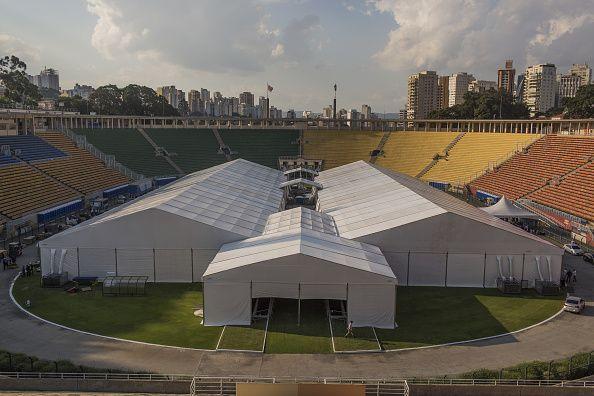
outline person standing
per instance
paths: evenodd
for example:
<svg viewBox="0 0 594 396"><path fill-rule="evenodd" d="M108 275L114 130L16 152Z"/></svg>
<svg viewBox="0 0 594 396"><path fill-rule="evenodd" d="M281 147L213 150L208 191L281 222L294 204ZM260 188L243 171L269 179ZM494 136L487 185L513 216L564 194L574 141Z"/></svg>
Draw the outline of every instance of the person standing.
<svg viewBox="0 0 594 396"><path fill-rule="evenodd" d="M353 326L353 321L349 321L348 325L347 326L347 334L346 332L345 337L352 336L354 339Z"/></svg>
<svg viewBox="0 0 594 396"><path fill-rule="evenodd" d="M577 281L577 270L575 269L573 269L572 274L572 280L575 284Z"/></svg>

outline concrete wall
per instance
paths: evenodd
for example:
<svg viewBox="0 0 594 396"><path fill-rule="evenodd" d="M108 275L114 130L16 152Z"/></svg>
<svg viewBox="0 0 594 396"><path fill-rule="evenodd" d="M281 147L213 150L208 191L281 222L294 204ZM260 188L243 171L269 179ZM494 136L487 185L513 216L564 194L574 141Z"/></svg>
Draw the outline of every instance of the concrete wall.
<svg viewBox="0 0 594 396"><path fill-rule="evenodd" d="M479 385L475 386L469 385L410 385L410 396L449 396L453 395L460 396L547 396L568 395L577 396L594 395L594 388L566 387L554 387L550 386L546 387L530 386L497 386Z"/></svg>
<svg viewBox="0 0 594 396"><path fill-rule="evenodd" d="M138 381L116 380L96 380L60 379L20 379L0 378L0 391L64 391L95 392L139 393L170 394L189 394L190 390L190 381Z"/></svg>

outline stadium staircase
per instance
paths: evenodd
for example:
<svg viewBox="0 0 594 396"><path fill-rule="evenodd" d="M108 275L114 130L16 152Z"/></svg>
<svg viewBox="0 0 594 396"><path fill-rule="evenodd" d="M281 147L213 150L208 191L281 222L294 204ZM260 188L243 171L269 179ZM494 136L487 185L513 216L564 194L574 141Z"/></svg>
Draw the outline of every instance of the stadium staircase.
<svg viewBox="0 0 594 396"><path fill-rule="evenodd" d="M220 149L226 157L227 161L231 161L232 160L230 148L226 145L221 136L219 132L216 128L213 128L212 131L219 144Z"/></svg>
<svg viewBox="0 0 594 396"><path fill-rule="evenodd" d="M371 152L376 149L384 136L384 132L356 131L305 130L303 136L303 155L307 158L324 159L324 169L329 169L360 160L369 160ZM378 163L383 158L378 158ZM388 138L388 143L392 139Z"/></svg>
<svg viewBox="0 0 594 396"><path fill-rule="evenodd" d="M438 153L430 163L420 172L416 176L416 178L421 178L434 166L442 159L447 157L449 155L449 151L456 145L465 134L467 132L461 132L445 147L442 154Z"/></svg>
<svg viewBox="0 0 594 396"><path fill-rule="evenodd" d="M168 162L171 167L175 169L177 173L181 175L185 173L183 171L171 158L168 151L164 150L155 143L145 131L143 128L136 128L140 133L153 147L155 151L155 154L157 157L160 156Z"/></svg>
<svg viewBox="0 0 594 396"><path fill-rule="evenodd" d="M446 147L453 141L458 134L455 132L424 132L404 131L402 132L392 132L383 149L383 156L379 158L376 163L381 166L415 177L424 170L434 161L436 156L443 152Z"/></svg>
<svg viewBox="0 0 594 396"><path fill-rule="evenodd" d="M371 153L369 161L370 163L374 163L376 162L378 157L383 154L383 149L390 136L391 132L389 131L385 131L376 149Z"/></svg>
<svg viewBox="0 0 594 396"><path fill-rule="evenodd" d="M175 129L146 128L145 131L158 146L164 148L171 153L175 153L175 162L183 171L183 173L189 173L193 172L224 163L226 160L224 156L219 153L220 146L216 138L211 129L193 129L183 128Z"/></svg>
<svg viewBox="0 0 594 396"><path fill-rule="evenodd" d="M464 185L479 177L490 169L494 168L542 137L542 135L532 134L506 133L486 133L473 132L464 134L451 148L446 158L439 161L424 174L422 179L428 181L443 182L458 185Z"/></svg>
<svg viewBox="0 0 594 396"><path fill-rule="evenodd" d="M156 157L154 147L135 129L124 129L126 128L112 129L105 128L97 129L77 128L72 131L78 135L85 137L86 141L103 153L114 156L117 161L138 174L145 175L148 177L172 175L176 173L175 169L161 156Z"/></svg>

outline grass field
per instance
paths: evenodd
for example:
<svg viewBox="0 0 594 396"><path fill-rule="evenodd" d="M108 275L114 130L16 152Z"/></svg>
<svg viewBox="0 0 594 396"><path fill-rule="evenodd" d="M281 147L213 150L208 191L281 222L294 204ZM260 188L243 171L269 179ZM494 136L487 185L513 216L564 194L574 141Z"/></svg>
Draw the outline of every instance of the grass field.
<svg viewBox="0 0 594 396"><path fill-rule="evenodd" d="M146 296L132 297L103 297L99 286L90 292L68 294L60 289L40 288L40 277L19 278L14 288L14 296L22 306L27 299L32 301L31 312L48 320L70 327L103 335L146 342L183 347L215 349L222 327L206 327L201 325L201 319L193 315L194 308L202 305L202 284L147 284Z"/></svg>
<svg viewBox="0 0 594 396"><path fill-rule="evenodd" d="M104 335L153 343L196 348L215 349L222 327L202 327L201 320L193 315L194 308L202 305L202 289L200 284L148 284L145 297L103 297L99 288L91 292L68 294L59 289L44 289L39 286L39 277L19 278L15 285L14 295L22 306L27 299L32 301L31 312L46 319L70 327ZM398 289L396 320L399 327L393 330L375 329L383 349L395 349L438 344L494 335L520 329L548 318L562 307L562 296L542 297L529 290L518 296L505 296L495 289L419 287L403 287ZM322 300L305 300L301 302L301 325L297 324L297 300L275 299L269 326L266 345L266 353L332 353L332 345L325 305ZM265 320L259 320L252 327L228 326L221 340L220 348L229 349L261 350L264 337ZM335 349L342 351L369 349L377 349L377 344L371 328L355 328L355 338L345 338L345 322L334 321Z"/></svg>
<svg viewBox="0 0 594 396"><path fill-rule="evenodd" d="M334 339L334 346L336 351L350 351L373 350L379 350L379 346L373 328L369 327L358 327L353 329L353 336L345 337L347 331L346 320L341 320L333 319L332 323Z"/></svg>
<svg viewBox="0 0 594 396"><path fill-rule="evenodd" d="M256 321L250 326L226 326L218 349L230 349L256 351L262 351L264 344L266 321L264 318Z"/></svg>

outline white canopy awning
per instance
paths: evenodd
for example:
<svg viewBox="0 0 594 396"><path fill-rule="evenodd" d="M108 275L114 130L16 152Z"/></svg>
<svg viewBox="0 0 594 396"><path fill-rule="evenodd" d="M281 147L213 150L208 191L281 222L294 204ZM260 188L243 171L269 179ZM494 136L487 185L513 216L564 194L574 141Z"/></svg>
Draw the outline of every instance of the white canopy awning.
<svg viewBox="0 0 594 396"><path fill-rule="evenodd" d="M540 217L538 215L525 209L515 206L513 202L504 196L502 196L497 203L491 206L482 208L481 209L486 212L496 217L501 218L521 218L536 219Z"/></svg>

